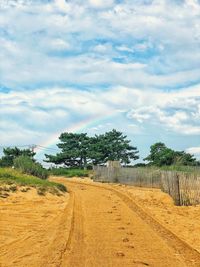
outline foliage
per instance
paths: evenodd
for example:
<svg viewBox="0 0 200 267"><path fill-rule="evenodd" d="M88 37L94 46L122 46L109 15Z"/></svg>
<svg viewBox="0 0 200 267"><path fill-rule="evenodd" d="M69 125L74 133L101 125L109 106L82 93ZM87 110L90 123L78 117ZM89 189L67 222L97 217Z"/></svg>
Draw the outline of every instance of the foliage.
<svg viewBox="0 0 200 267"><path fill-rule="evenodd" d="M138 163L136 164L132 167L136 168L140 168L143 167L141 168L146 167L146 164L144 163Z"/></svg>
<svg viewBox="0 0 200 267"><path fill-rule="evenodd" d="M190 154L183 151L177 151L175 152L175 156L174 163L177 165L194 166L198 166L199 164L199 162L195 159L193 155Z"/></svg>
<svg viewBox="0 0 200 267"><path fill-rule="evenodd" d="M20 156L25 156L31 158L32 160L35 155L35 153L29 149L20 149L16 147L12 148L8 147L9 148L4 148L3 151L4 156L0 159L0 166L3 167L9 167L13 166L14 162L14 159Z"/></svg>
<svg viewBox="0 0 200 267"><path fill-rule="evenodd" d="M194 156L190 154L183 151L175 151L167 147L166 146L164 143L159 142L157 143L156 143L150 147L150 154L143 160L149 161L149 165L162 166L181 165L179 166L185 165L194 166L198 165L198 163Z"/></svg>
<svg viewBox="0 0 200 267"><path fill-rule="evenodd" d="M174 161L174 155L175 157L174 151L166 147L164 143L158 142L160 143L156 143L150 147L150 155L143 159L149 161L151 165L161 166L166 165L172 165Z"/></svg>
<svg viewBox="0 0 200 267"><path fill-rule="evenodd" d="M60 191L65 192L67 191L66 187L62 184L57 183L48 181L49 180L40 179L34 176L25 174L13 169L7 168L0 168L0 183L3 184L13 185L28 186L34 187L37 189L41 188L41 187L46 189L46 191L52 192L52 189L56 188L56 189Z"/></svg>
<svg viewBox="0 0 200 267"><path fill-rule="evenodd" d="M88 154L89 146L90 142L90 138L84 133L79 134L75 133L62 133L59 138L61 142L57 145L61 150L61 152L56 154L55 156L53 155L45 155L47 159L46 162L51 162L57 164L64 164L65 166L82 168L86 168L86 167L90 160Z"/></svg>
<svg viewBox="0 0 200 267"><path fill-rule="evenodd" d="M127 136L122 134L122 133L113 129L112 131L108 132L104 133L106 134L97 135L93 138L92 138L90 154L94 164L100 164L105 163L110 160L113 161L119 161L123 164L128 164L132 161L130 160L135 160L139 158L137 148L133 146L130 145L131 140L127 140Z"/></svg>
<svg viewBox="0 0 200 267"><path fill-rule="evenodd" d="M65 168L59 167L61 168L53 168L49 169L49 174L52 175L60 176L73 177L87 177L89 176L89 172L88 170L78 169L71 169Z"/></svg>
<svg viewBox="0 0 200 267"><path fill-rule="evenodd" d="M43 166L39 163L34 162L32 159L26 156L20 156L14 159L14 167L24 173L36 176L42 179L47 179L48 175L48 171L42 167Z"/></svg>
<svg viewBox="0 0 200 267"><path fill-rule="evenodd" d="M61 150L61 152L54 155L45 155L47 159L46 162L49 162L60 165L64 165L70 167L84 168L85 169L92 164L101 164L106 162L109 160L119 160L121 163L128 164L133 160L139 159L137 148L130 145L130 141L126 139L128 137L122 134L123 133L113 130L100 135L96 135L93 137L88 137L86 133L76 134L78 133L62 133L59 138L61 142L57 145Z"/></svg>

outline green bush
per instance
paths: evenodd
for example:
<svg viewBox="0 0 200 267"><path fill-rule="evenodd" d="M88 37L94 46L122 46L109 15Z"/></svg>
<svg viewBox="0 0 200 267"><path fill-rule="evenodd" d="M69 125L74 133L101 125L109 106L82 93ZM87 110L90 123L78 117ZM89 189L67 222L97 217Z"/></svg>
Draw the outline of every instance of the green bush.
<svg viewBox="0 0 200 267"><path fill-rule="evenodd" d="M39 177L39 178L43 179L47 179L48 177L48 171L42 167L43 166L39 163L34 162L31 158L24 156L20 156L15 159L14 160L14 167L24 173Z"/></svg>
<svg viewBox="0 0 200 267"><path fill-rule="evenodd" d="M59 167L61 168L53 168L49 169L49 174L52 175L58 176L75 177L87 177L89 176L89 172L88 170L78 169L71 169L65 168Z"/></svg>

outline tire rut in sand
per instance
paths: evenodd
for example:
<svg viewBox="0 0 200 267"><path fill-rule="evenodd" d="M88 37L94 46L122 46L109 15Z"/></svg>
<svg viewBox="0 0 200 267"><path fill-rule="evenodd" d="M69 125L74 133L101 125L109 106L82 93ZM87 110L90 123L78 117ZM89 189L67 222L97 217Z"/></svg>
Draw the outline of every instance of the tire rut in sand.
<svg viewBox="0 0 200 267"><path fill-rule="evenodd" d="M75 191L74 195L73 212L70 231L69 236L64 253L62 254L62 258L61 262L60 267L65 267L72 266L81 267L85 266L85 259L84 250L85 246L84 241L84 231L83 226L84 218L82 208L82 204L80 196L77 196Z"/></svg>
<svg viewBox="0 0 200 267"><path fill-rule="evenodd" d="M140 218L150 225L152 229L160 235L168 244L170 246L182 257L189 267L200 267L200 253L185 242L182 240L172 232L166 228L157 221L152 217L145 211L134 202L128 194L123 193L119 190L115 189L110 189L117 194L128 206L131 209L140 216Z"/></svg>
<svg viewBox="0 0 200 267"><path fill-rule="evenodd" d="M50 244L46 254L43 257L42 262L40 266L43 267L43 266L48 267L60 267L62 263L63 257L70 244L71 237L73 229L73 224L74 216L73 211L74 213L74 193L70 191L70 198L68 203L60 219L59 228L55 229L54 237L52 243Z"/></svg>
<svg viewBox="0 0 200 267"><path fill-rule="evenodd" d="M145 211L134 201L128 193L123 192L119 189L114 188L112 185L101 185L78 182L70 181L69 184L80 184L92 187L95 187L108 190L109 191L114 193L135 213L146 223L153 229L153 231L157 233L168 245L170 247L182 258L183 258L188 267L200 267L200 253L194 249L189 245L168 229L166 228L162 225ZM120 218L116 218L116 220L121 220Z"/></svg>

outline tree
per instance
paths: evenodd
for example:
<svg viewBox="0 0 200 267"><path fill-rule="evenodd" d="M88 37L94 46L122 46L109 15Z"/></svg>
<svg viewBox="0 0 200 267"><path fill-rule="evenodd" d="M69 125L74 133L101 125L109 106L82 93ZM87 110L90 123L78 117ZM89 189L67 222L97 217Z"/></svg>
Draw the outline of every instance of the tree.
<svg viewBox="0 0 200 267"><path fill-rule="evenodd" d="M150 153L144 160L149 162L150 165L162 166L177 165L188 165L193 166L198 164L197 160L195 159L193 155L190 154L183 151L175 151L167 147L166 146L164 143L159 142L157 143L156 143L150 147Z"/></svg>
<svg viewBox="0 0 200 267"><path fill-rule="evenodd" d="M195 157L193 156L195 155L192 155L183 151L177 151L175 152L175 156L174 163L177 165L184 165L197 166L199 164Z"/></svg>
<svg viewBox="0 0 200 267"><path fill-rule="evenodd" d="M20 156L25 156L30 158L33 159L36 153L29 149L20 149L16 147L12 148L9 147L5 148L4 147L3 152L4 156L0 159L0 166L3 167L9 167L13 166L14 160L16 158Z"/></svg>
<svg viewBox="0 0 200 267"><path fill-rule="evenodd" d="M62 133L58 139L62 142L57 145L61 150L61 152L54 155L45 155L47 159L45 161L60 165L64 164L65 166L72 167L86 168L89 164L98 164L107 162L109 160L118 160L126 164L130 163L132 159L134 160L139 158L137 148L130 145L130 141L122 133L114 130L101 135L96 135L93 137L88 137L86 133L77 134L75 133Z"/></svg>
<svg viewBox="0 0 200 267"><path fill-rule="evenodd" d="M128 164L133 160L139 159L138 152L136 147L130 145L131 141L127 140L127 136L122 134L122 133L113 129L113 130L100 135L96 135L92 143L91 156L93 159L94 164L105 163L109 160L114 161L119 161L123 164Z"/></svg>
<svg viewBox="0 0 200 267"><path fill-rule="evenodd" d="M164 143L159 142L157 143L156 143L150 147L150 154L143 160L148 161L149 161L149 164L152 165L161 166L166 165L170 165L173 163L174 159L174 151L166 147Z"/></svg>
<svg viewBox="0 0 200 267"><path fill-rule="evenodd" d="M56 154L55 156L53 155L49 155L45 154L46 158L47 158L46 162L50 162L56 164L64 164L65 166L72 167L86 168L87 164L91 161L88 155L89 153L89 148L90 138L88 137L86 133L76 134L78 133L62 133L58 139L62 142L56 145L60 148L61 152Z"/></svg>

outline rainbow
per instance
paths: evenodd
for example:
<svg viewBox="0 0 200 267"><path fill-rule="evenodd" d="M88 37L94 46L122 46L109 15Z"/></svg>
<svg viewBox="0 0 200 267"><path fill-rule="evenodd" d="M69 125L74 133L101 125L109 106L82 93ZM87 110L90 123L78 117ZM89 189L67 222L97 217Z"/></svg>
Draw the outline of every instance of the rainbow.
<svg viewBox="0 0 200 267"><path fill-rule="evenodd" d="M91 117L84 120L82 120L63 129L58 132L52 134L49 139L48 139L44 142L40 144L41 147L36 147L35 151L38 155L39 154L43 152L43 148L42 147L45 147L49 148L55 145L58 141L58 139L61 133L64 132L71 132L76 133L81 132L88 128L96 125L106 120L114 117L114 114L116 114L116 112L113 112L106 116L104 116L100 115Z"/></svg>

